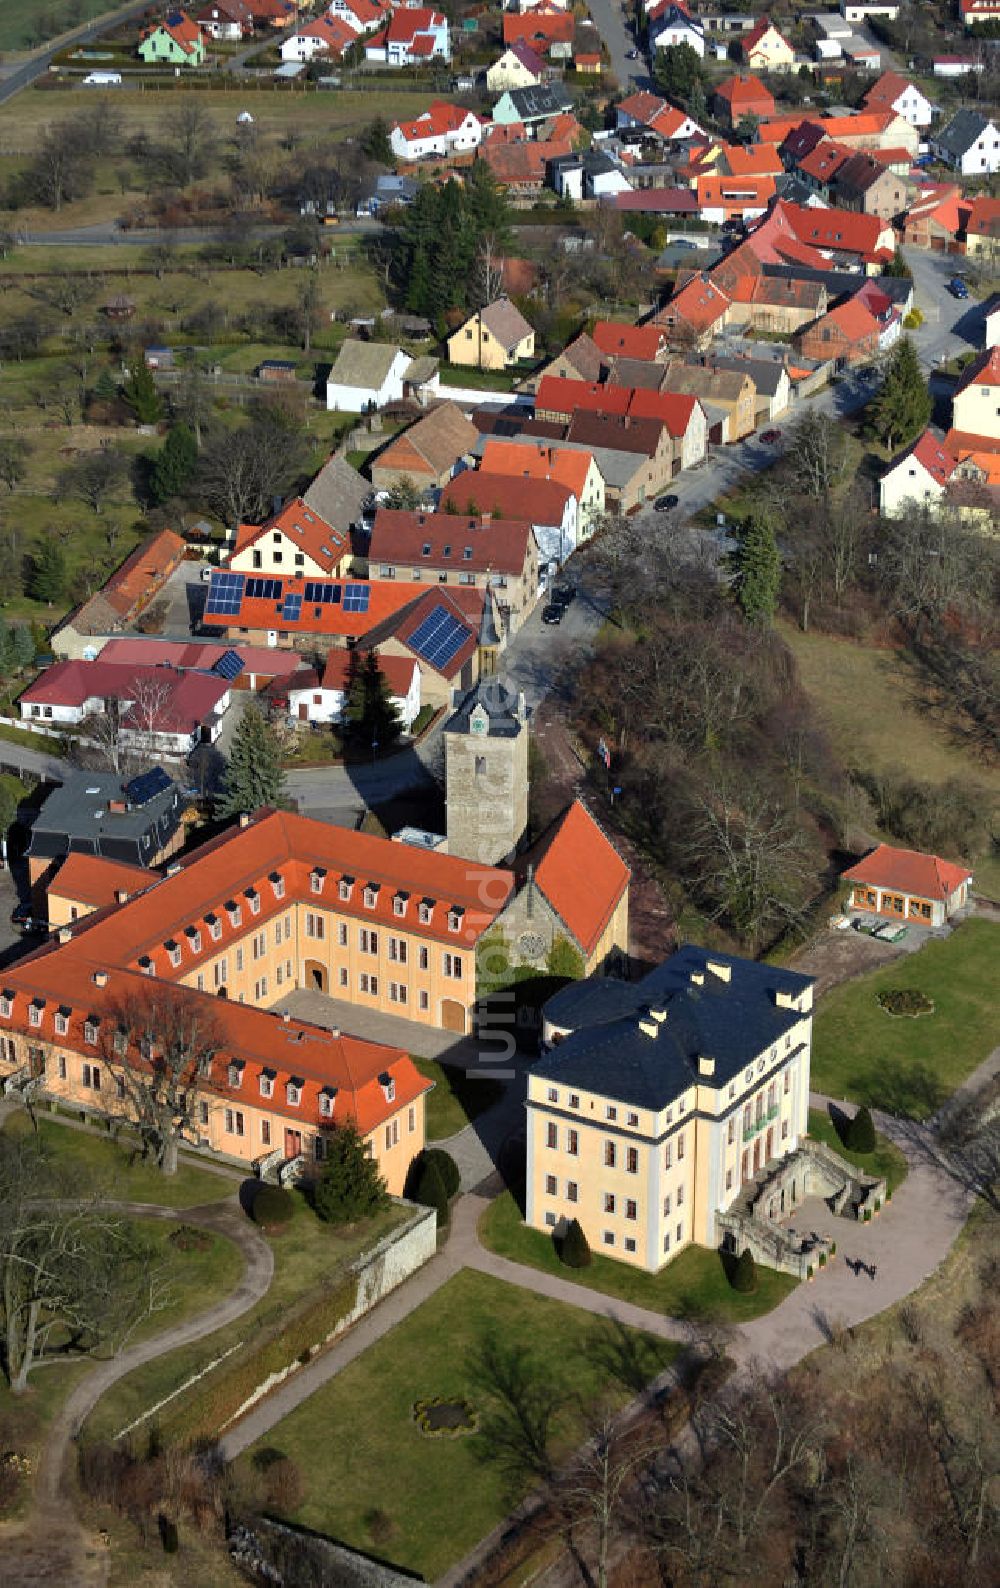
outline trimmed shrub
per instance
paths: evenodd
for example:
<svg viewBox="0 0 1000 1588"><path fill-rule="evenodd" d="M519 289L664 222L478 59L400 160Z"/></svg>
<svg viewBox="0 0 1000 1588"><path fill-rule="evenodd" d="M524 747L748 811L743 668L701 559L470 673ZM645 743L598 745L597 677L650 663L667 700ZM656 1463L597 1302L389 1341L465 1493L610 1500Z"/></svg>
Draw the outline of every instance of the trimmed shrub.
<svg viewBox="0 0 1000 1588"><path fill-rule="evenodd" d="M294 1200L290 1192L279 1187L264 1183L254 1195L252 1206L252 1217L255 1223L268 1230L274 1230L282 1228L290 1222L294 1213Z"/></svg>
<svg viewBox="0 0 1000 1588"><path fill-rule="evenodd" d="M578 1269L591 1265L592 1255L586 1236L578 1220L574 1218L568 1226L563 1236L559 1255L563 1264L574 1269Z"/></svg>
<svg viewBox="0 0 1000 1588"><path fill-rule="evenodd" d="M821 1268L827 1265L827 1253L821 1250L818 1261Z"/></svg>
<svg viewBox="0 0 1000 1588"><path fill-rule="evenodd" d="M437 1226L440 1228L447 1224L449 1217L449 1200L441 1174L436 1162L424 1160L420 1165L416 1175L412 1194L413 1200L426 1207L435 1208L437 1215Z"/></svg>
<svg viewBox="0 0 1000 1588"><path fill-rule="evenodd" d="M863 1222L871 1222L871 1210L866 1207L863 1211Z"/></svg>
<svg viewBox="0 0 1000 1588"><path fill-rule="evenodd" d="M876 1134L870 1110L867 1106L862 1105L847 1126L845 1134L845 1145L852 1151L862 1154L872 1153L876 1146Z"/></svg>
<svg viewBox="0 0 1000 1588"><path fill-rule="evenodd" d="M449 1153L441 1148L432 1147L424 1150L422 1157L425 1163L433 1163L437 1168L449 1200L457 1194L460 1189L461 1180L459 1168Z"/></svg>
<svg viewBox="0 0 1000 1588"><path fill-rule="evenodd" d="M740 1293L753 1293L757 1287L756 1265L750 1249L746 1248L733 1265L730 1274L730 1282L732 1289Z"/></svg>

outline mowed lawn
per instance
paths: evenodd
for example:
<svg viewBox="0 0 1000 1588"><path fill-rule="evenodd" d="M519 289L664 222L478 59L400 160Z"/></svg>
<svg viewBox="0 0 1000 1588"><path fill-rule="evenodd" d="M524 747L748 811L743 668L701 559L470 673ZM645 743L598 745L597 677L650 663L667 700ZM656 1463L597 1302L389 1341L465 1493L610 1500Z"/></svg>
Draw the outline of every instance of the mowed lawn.
<svg viewBox="0 0 1000 1588"><path fill-rule="evenodd" d="M813 1024L812 1088L836 1099L845 1098L925 1118L987 1057L998 1039L998 967L1000 963L1000 925L981 919L970 919L944 939L928 941L919 951L901 957L867 976L835 987L820 1002ZM884 1012L875 999L880 989L917 989L934 1002L934 1012L916 1018L892 1017Z"/></svg>
<svg viewBox="0 0 1000 1588"><path fill-rule="evenodd" d="M532 1381L555 1388L566 1401L556 1421L555 1452L570 1448L585 1431L586 1414L604 1402L616 1407L632 1396L639 1378L652 1379L676 1357L676 1345L614 1326L589 1314L465 1269L276 1427L242 1461L262 1449L279 1451L295 1460L304 1479L305 1497L293 1520L434 1580L501 1519L528 1485L512 1489L490 1456L491 1447L482 1431L458 1438L425 1436L412 1419L413 1402L422 1397L467 1397L482 1417L489 1413L490 1399L482 1384L476 1358L485 1341L524 1348Z"/></svg>
<svg viewBox="0 0 1000 1588"><path fill-rule="evenodd" d="M995 809L1000 803L1000 770L963 746L951 729L947 715L928 708L921 699L918 680L904 658L891 649L881 649L815 632L803 634L794 624L781 623L781 635L794 654L803 685L817 707L820 718L845 766L879 772L902 770L918 780L938 785L958 776L981 789L984 797ZM984 892L1000 898L1000 860L985 856L976 862L976 878Z"/></svg>
<svg viewBox="0 0 1000 1588"><path fill-rule="evenodd" d="M414 1062L423 1077L434 1082L434 1089L426 1095L426 1134L429 1141L442 1141L464 1129L466 1125L495 1104L503 1096L504 1084L496 1079L468 1075L464 1069L452 1066L444 1066L435 1061L414 1056Z"/></svg>
<svg viewBox="0 0 1000 1588"><path fill-rule="evenodd" d="M886 1180L888 1189L893 1192L905 1179L908 1173L908 1164L904 1153L883 1135L876 1133L876 1148L871 1154L860 1153L845 1146L831 1117L827 1112L817 1109L810 1109L808 1115L808 1133L810 1137L829 1146L839 1155L868 1173L883 1176Z"/></svg>
<svg viewBox="0 0 1000 1588"><path fill-rule="evenodd" d="M591 1264L583 1269L572 1269L562 1264L550 1235L524 1225L521 1209L509 1190L493 1201L480 1219L479 1233L482 1244L500 1256L667 1316L683 1319L733 1323L749 1320L771 1310L793 1290L797 1282L792 1276L759 1266L757 1272L758 1286L752 1294L740 1294L731 1288L719 1253L690 1244L658 1274L653 1275L593 1252Z"/></svg>
<svg viewBox="0 0 1000 1588"><path fill-rule="evenodd" d="M79 1128L42 1114L37 1120L38 1135L43 1146L59 1164L80 1172L82 1188L99 1191L110 1199L152 1204L183 1209L235 1196L242 1178L238 1174L220 1173L199 1167L182 1158L176 1174L164 1175L152 1161L142 1161L131 1138L115 1141L95 1128ZM21 1113L9 1117L3 1129L31 1133L28 1115Z"/></svg>

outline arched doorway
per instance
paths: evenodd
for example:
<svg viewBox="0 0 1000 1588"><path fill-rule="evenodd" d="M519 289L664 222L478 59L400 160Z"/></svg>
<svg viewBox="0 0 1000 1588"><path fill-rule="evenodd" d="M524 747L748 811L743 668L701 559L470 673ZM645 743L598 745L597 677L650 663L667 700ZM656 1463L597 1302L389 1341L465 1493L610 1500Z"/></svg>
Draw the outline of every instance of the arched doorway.
<svg viewBox="0 0 1000 1588"><path fill-rule="evenodd" d="M454 999L443 999L441 1005L441 1022L443 1029L463 1034L466 1032L466 1011L464 1005Z"/></svg>
<svg viewBox="0 0 1000 1588"><path fill-rule="evenodd" d="M326 968L319 962L314 960L306 960L304 966L306 987L310 990L325 993L328 989L328 981Z"/></svg>

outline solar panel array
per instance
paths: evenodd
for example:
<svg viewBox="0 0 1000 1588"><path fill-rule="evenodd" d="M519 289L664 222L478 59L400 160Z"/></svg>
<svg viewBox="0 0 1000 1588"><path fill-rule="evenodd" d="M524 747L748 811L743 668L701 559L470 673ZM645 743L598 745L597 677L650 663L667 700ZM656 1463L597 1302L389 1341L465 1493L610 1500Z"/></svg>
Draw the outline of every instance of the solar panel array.
<svg viewBox="0 0 1000 1588"><path fill-rule="evenodd" d="M239 612L244 594L245 578L243 574L213 571L205 607L205 616L234 616Z"/></svg>
<svg viewBox="0 0 1000 1588"><path fill-rule="evenodd" d="M347 583L344 588L343 609L348 612L367 613L369 608L370 586L366 584Z"/></svg>
<svg viewBox="0 0 1000 1588"><path fill-rule="evenodd" d="M440 670L444 670L464 643L468 633L467 628L444 605L437 605L409 638L408 644L431 665Z"/></svg>
<svg viewBox="0 0 1000 1588"><path fill-rule="evenodd" d="M131 779L125 786L125 795L127 803L134 808L143 806L171 787L171 780L163 768L156 767Z"/></svg>
<svg viewBox="0 0 1000 1588"><path fill-rule="evenodd" d="M339 604L341 600L342 588L340 584L321 581L306 581L304 595L307 604Z"/></svg>
<svg viewBox="0 0 1000 1588"><path fill-rule="evenodd" d="M282 620L294 622L300 619L303 597L300 592L290 592L285 594L280 614Z"/></svg>
<svg viewBox="0 0 1000 1588"><path fill-rule="evenodd" d="M235 680L244 669L244 662L238 653L230 648L220 656L214 666L214 671L220 676L229 681Z"/></svg>
<svg viewBox="0 0 1000 1588"><path fill-rule="evenodd" d="M265 599L279 601L282 595L282 580L278 578L248 577L246 583L246 594L249 599Z"/></svg>

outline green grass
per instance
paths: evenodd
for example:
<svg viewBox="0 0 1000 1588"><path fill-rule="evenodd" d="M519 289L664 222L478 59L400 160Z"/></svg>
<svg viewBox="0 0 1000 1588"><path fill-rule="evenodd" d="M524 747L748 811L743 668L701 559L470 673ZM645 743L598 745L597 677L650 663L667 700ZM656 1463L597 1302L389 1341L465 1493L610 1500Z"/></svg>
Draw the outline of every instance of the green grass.
<svg viewBox="0 0 1000 1588"><path fill-rule="evenodd" d="M474 1369L478 1349L488 1339L524 1347L540 1383L553 1386L569 1402L559 1420L556 1449L567 1449L584 1432L585 1413L604 1401L619 1405L670 1363L678 1351L671 1343L615 1327L588 1314L466 1269L271 1431L257 1448L276 1449L296 1460L305 1480L305 1497L294 1520L434 1580L505 1515L526 1485L511 1491L490 1456L485 1432L454 1439L425 1437L412 1421L412 1402L423 1396L467 1397L484 1417L490 1404ZM371 1533L371 1512L377 1508L389 1517L389 1535Z"/></svg>
<svg viewBox="0 0 1000 1588"><path fill-rule="evenodd" d="M876 1133L876 1149L870 1154L859 1153L845 1146L831 1117L824 1110L810 1109L808 1117L808 1133L812 1138L829 1146L843 1158L871 1174L884 1177L889 1190L894 1191L905 1179L908 1173L908 1163L902 1151L881 1134Z"/></svg>
<svg viewBox="0 0 1000 1588"><path fill-rule="evenodd" d="M902 956L873 973L833 988L820 1003L815 1017L811 1078L814 1089L834 1098L846 1098L925 1118L988 1056L997 1039L997 966L1000 961L1000 926L975 918L960 925L946 939L929 941L917 953ZM915 1019L890 1017L879 1007L875 995L882 989L919 989L934 1002L934 1012Z"/></svg>
<svg viewBox="0 0 1000 1588"><path fill-rule="evenodd" d="M456 1134L479 1115L495 1104L503 1094L504 1086L499 1080L467 1074L464 1069L439 1064L435 1061L414 1056L414 1062L422 1075L436 1084L426 1099L426 1133L429 1140L440 1141Z"/></svg>
<svg viewBox="0 0 1000 1588"><path fill-rule="evenodd" d="M757 1288L753 1294L739 1294L730 1287L718 1252L692 1245L685 1248L659 1274L653 1275L615 1261L595 1252L587 1269L575 1270L562 1265L550 1236L525 1226L516 1198L508 1190L492 1202L480 1220L479 1233L482 1244L500 1256L666 1316L734 1323L746 1321L771 1310L795 1288L795 1278L759 1266Z"/></svg>
<svg viewBox="0 0 1000 1588"><path fill-rule="evenodd" d="M240 1182L240 1175L220 1174L183 1162L174 1175L166 1176L152 1163L132 1159L132 1143L125 1138L118 1144L96 1128L78 1129L43 1114L38 1117L38 1131L42 1144L59 1162L79 1171L115 1199L149 1203L182 1209L220 1200L234 1195ZM18 1121L27 1119L26 1115L15 1115Z"/></svg>
<svg viewBox="0 0 1000 1588"><path fill-rule="evenodd" d="M494 371L465 365L442 365L439 372L441 385L480 388L503 392L512 391L518 380L523 378L518 372L511 370Z"/></svg>
<svg viewBox="0 0 1000 1588"><path fill-rule="evenodd" d="M88 1438L108 1438L236 1344L252 1345L263 1333L277 1327L293 1305L314 1291L319 1283L333 1282L338 1271L407 1217L407 1210L395 1204L373 1219L337 1230L318 1221L299 1192L293 1192L296 1206L294 1217L284 1232L266 1237L274 1250L275 1266L271 1287L263 1300L235 1323L132 1372L112 1388L95 1409L86 1426ZM175 1404L182 1420L185 1404L194 1406L198 1392L197 1385Z"/></svg>
<svg viewBox="0 0 1000 1588"><path fill-rule="evenodd" d="M114 10L113 0L4 0L0 12L0 50L25 50L50 40L72 27ZM51 24L42 26L42 19L51 19Z"/></svg>

